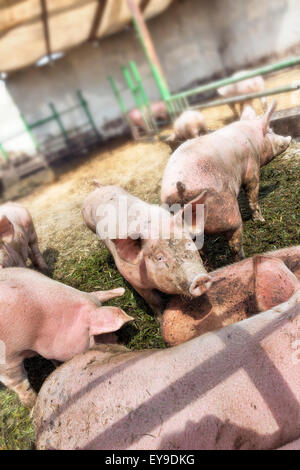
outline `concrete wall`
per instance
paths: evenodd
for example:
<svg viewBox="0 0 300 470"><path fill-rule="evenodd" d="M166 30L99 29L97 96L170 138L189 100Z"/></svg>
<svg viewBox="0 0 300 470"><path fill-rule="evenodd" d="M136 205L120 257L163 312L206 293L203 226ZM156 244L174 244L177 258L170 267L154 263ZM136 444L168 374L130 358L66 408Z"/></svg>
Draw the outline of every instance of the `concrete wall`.
<svg viewBox="0 0 300 470"><path fill-rule="evenodd" d="M244 68L270 56L275 57L291 47L300 45L300 0L175 0L168 10L148 23L152 36L172 91L185 88L199 80L206 80L213 76L227 74L236 69ZM49 115L48 101L54 101L59 111L74 104L76 88L80 88L89 102L92 112L98 127L102 126L105 122L120 117L120 111L106 78L108 74L114 75L120 87L124 86L120 67L131 59L136 61L144 78L147 91L151 100L159 99L159 95L140 47L132 29L101 40L97 48L90 44L85 44L69 53L54 65L41 68L30 68L14 74L8 79L8 87L15 101L30 122ZM67 127L74 127L86 121L85 115L78 113L63 118ZM42 134L57 134L57 124L38 130ZM126 91L123 95L128 108L133 107L134 103L130 94Z"/></svg>
<svg viewBox="0 0 300 470"><path fill-rule="evenodd" d="M8 154L12 154L17 155L21 153L24 153L28 155L36 155L36 150L32 140L24 128L24 124L21 118L19 109L18 108L12 99L6 87L4 82L0 80L0 141ZM12 140L12 136L16 136ZM0 155L1 157L1 150Z"/></svg>

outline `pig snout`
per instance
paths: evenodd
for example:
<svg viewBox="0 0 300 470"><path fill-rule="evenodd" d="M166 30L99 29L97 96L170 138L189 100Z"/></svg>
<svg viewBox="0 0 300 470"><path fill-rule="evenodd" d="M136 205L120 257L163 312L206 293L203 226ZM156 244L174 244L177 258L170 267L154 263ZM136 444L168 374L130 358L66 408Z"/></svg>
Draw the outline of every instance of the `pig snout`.
<svg viewBox="0 0 300 470"><path fill-rule="evenodd" d="M200 274L194 278L189 288L189 292L191 296L196 297L198 297L205 293L211 286L212 284L212 278L207 274Z"/></svg>

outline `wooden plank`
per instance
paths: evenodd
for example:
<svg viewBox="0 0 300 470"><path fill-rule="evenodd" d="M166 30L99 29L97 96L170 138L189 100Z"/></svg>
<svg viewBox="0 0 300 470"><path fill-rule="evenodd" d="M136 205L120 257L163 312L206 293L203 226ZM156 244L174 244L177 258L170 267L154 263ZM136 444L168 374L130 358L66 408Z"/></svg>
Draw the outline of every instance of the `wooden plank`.
<svg viewBox="0 0 300 470"><path fill-rule="evenodd" d="M42 19L43 23L45 40L46 46L46 54L48 57L51 62L51 47L49 29L48 16L47 9L47 5L46 0L40 0L42 13Z"/></svg>
<svg viewBox="0 0 300 470"><path fill-rule="evenodd" d="M97 37L97 32L98 32L105 9L107 2L107 0L98 0L98 3L93 21L90 32L88 40L91 41L95 40Z"/></svg>

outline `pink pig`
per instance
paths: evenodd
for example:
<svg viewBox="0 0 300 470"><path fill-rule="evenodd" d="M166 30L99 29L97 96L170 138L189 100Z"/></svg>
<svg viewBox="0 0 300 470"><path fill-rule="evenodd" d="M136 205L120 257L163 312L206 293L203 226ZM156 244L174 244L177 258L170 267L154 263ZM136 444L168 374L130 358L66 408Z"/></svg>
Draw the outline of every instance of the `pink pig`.
<svg viewBox="0 0 300 470"><path fill-rule="evenodd" d="M275 449L300 438L300 293L299 289L288 301L265 312L219 330L196 338L176 347L162 350L129 351L125 352L102 346L102 350L88 352L77 356L53 372L43 385L38 397L34 418L38 449L166 450L245 449Z"/></svg>
<svg viewBox="0 0 300 470"><path fill-rule="evenodd" d="M167 109L165 103L162 101L158 101L150 104L151 111L154 117L163 121L168 121L169 117Z"/></svg>
<svg viewBox="0 0 300 470"><path fill-rule="evenodd" d="M238 82L221 87L216 91L224 98L228 98L247 94L263 92L265 87L264 80L262 76L258 76L243 80ZM235 104L237 107L240 103L233 104L228 104L237 118L239 114L236 109ZM266 98L262 97L260 100L262 107L263 111L265 111L267 107L267 103ZM248 71L239 71L232 76L235 78L243 77ZM252 99L248 101L240 104L240 115L245 104L251 104Z"/></svg>
<svg viewBox="0 0 300 470"><path fill-rule="evenodd" d="M194 138L206 133L207 129L204 116L201 112L194 110L186 110L175 120L173 128L174 132L165 140L170 146L172 150L175 150L180 144L186 140Z"/></svg>
<svg viewBox="0 0 300 470"><path fill-rule="evenodd" d="M46 277L38 272L22 268L8 268L0 271L0 350L2 354L0 358L0 381L9 388L15 391L24 405L29 407L33 406L36 395L29 383L23 364L23 359L39 354L48 359L53 359L59 361L67 361L75 355L88 349L93 344L93 336L104 334L118 330L122 325L133 319L118 307L101 307L101 302L123 295L124 288L88 293L82 292Z"/></svg>
<svg viewBox="0 0 300 470"><path fill-rule="evenodd" d="M189 233L181 224L184 211L188 210L189 204L174 216L165 209L155 205L146 203L117 186L103 186L95 180L97 188L85 198L82 208L82 213L87 226L103 240L114 258L118 270L146 301L157 315L162 315L164 302L162 292L169 294L183 294L191 298L200 296L211 286L211 279L206 270ZM121 222L129 229L125 233L117 232L111 236L105 233L102 224L108 220L112 222L113 227L118 227ZM165 238L162 232L163 226L169 228L169 233ZM117 211L124 203L124 210Z"/></svg>
<svg viewBox="0 0 300 470"><path fill-rule="evenodd" d="M26 267L26 262L29 257L34 265L44 273L48 273L48 267L39 251L37 235L29 211L21 205L13 202L9 202L0 206L0 268L13 267L13 266L22 267Z"/></svg>
<svg viewBox="0 0 300 470"><path fill-rule="evenodd" d="M277 135L269 128L269 122L276 105L275 101L262 118L240 120L212 133L188 141L181 145L171 156L163 174L161 197L162 202L171 205L177 203L183 204L193 200L193 206L203 203L205 212L205 222L204 231L208 234L214 234L225 233L231 250L236 260L243 258L244 254L242 244L242 221L237 198L241 188L244 187L247 196L254 220L264 221L258 201L260 167L266 164L276 156L285 151L291 142L291 137L285 137ZM193 222L191 232L197 228Z"/></svg>
<svg viewBox="0 0 300 470"><path fill-rule="evenodd" d="M168 119L168 112L165 104L163 101L159 101L150 104L150 107L152 115L155 119L159 119L163 121L167 121ZM136 127L143 129L145 131L147 130L142 114L140 110L136 108L135 108L130 111L129 110L128 116L133 126Z"/></svg>
<svg viewBox="0 0 300 470"><path fill-rule="evenodd" d="M257 255L234 264L226 266L210 273L212 280L212 285L206 293L198 299L187 300L178 296L173 296L167 305L161 324L162 334L165 341L169 346L174 346L210 331L232 324L286 301L294 292L300 288L300 246L297 246L274 251L263 255Z"/></svg>

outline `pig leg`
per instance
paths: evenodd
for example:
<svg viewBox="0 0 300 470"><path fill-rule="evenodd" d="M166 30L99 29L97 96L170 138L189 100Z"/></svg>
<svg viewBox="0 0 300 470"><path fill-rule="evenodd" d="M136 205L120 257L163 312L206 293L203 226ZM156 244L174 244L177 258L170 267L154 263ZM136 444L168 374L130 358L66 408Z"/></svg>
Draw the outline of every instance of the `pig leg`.
<svg viewBox="0 0 300 470"><path fill-rule="evenodd" d="M225 233L231 251L235 260L238 261L245 257L242 245L242 220L236 195L229 191L221 194L213 190L209 190L206 197L204 214L205 218L205 234L218 234Z"/></svg>
<svg viewBox="0 0 300 470"><path fill-rule="evenodd" d="M8 388L12 390L17 393L21 402L25 407L29 408L33 407L37 396L35 392L32 388L28 380L26 372L24 368L23 362L17 362L9 364L4 368L0 367L0 381Z"/></svg>
<svg viewBox="0 0 300 470"><path fill-rule="evenodd" d="M229 106L231 110L234 115L234 116L237 120L239 118L239 114L236 108L235 103L230 103Z"/></svg>
<svg viewBox="0 0 300 470"><path fill-rule="evenodd" d="M48 274L49 270L49 269L39 249L37 237L35 230L33 229L30 240L29 241L29 256L34 266L38 268L41 271L46 274Z"/></svg>
<svg viewBox="0 0 300 470"><path fill-rule="evenodd" d="M164 304L162 296L157 291L149 289L143 289L135 288L136 290L144 299L149 305L157 317L160 319L163 313L164 309Z"/></svg>
<svg viewBox="0 0 300 470"><path fill-rule="evenodd" d="M256 173L251 179L245 182L244 187L251 211L253 220L258 221L264 222L265 220L262 215L258 200L259 188L259 168Z"/></svg>
<svg viewBox="0 0 300 470"><path fill-rule="evenodd" d="M230 231L226 232L226 237L228 241L229 247L233 255L235 261L239 261L245 258L245 256L242 243L242 222L241 225L235 230Z"/></svg>

